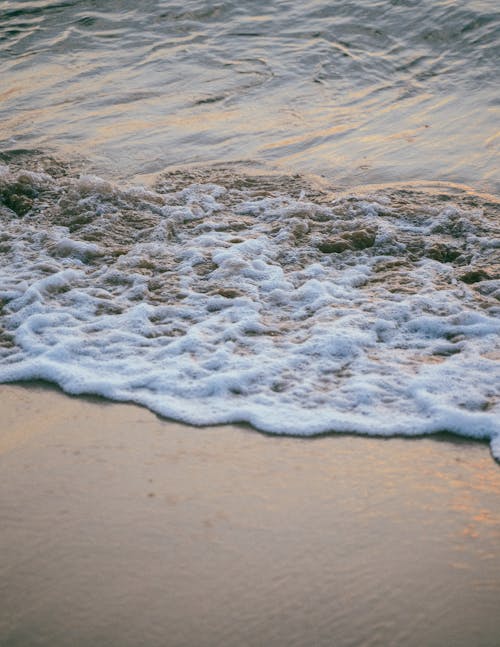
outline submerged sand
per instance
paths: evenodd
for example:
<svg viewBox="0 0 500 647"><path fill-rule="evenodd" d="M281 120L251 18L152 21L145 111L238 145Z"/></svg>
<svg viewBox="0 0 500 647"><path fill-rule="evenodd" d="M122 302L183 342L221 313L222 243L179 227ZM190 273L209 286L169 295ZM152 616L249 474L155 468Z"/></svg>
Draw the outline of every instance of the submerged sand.
<svg viewBox="0 0 500 647"><path fill-rule="evenodd" d="M389 440L336 435L310 439L265 436L248 428L228 426L197 429L160 419L143 408L88 398L72 398L46 386L0 386L0 644L5 647L114 645L127 646L332 646L498 646L500 625L500 469L490 456L487 444L455 440L451 437Z"/></svg>

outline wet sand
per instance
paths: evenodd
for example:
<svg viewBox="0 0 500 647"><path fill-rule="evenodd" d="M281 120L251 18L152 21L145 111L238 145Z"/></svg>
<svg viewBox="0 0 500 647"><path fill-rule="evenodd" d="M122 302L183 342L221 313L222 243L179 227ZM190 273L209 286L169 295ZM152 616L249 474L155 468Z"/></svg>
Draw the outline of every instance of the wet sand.
<svg viewBox="0 0 500 647"><path fill-rule="evenodd" d="M143 408L88 398L71 398L47 386L0 386L0 643L3 647L115 645L122 647L209 646L412 646L497 647L500 631L500 468L493 460L485 443L459 441L451 437L385 440L346 436L299 439L266 436L247 428L227 426L197 429L159 419Z"/></svg>

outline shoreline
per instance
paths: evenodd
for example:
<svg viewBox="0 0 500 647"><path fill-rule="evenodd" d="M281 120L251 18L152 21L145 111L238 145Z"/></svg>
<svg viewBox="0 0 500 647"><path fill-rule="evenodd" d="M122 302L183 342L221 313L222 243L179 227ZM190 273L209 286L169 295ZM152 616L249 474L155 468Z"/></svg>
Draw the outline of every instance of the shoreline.
<svg viewBox="0 0 500 647"><path fill-rule="evenodd" d="M421 645L495 646L499 633L500 565L500 471L483 443L467 439L426 437L385 439L339 434L309 438L265 435L243 426L196 428L165 420L136 405L109 402L93 397L69 397L54 387L27 385L0 385L0 462L3 478L0 507L4 521L0 541L0 596L4 601L0 617L0 642L5 646L110 644L159 646L216 645Z"/></svg>
<svg viewBox="0 0 500 647"><path fill-rule="evenodd" d="M136 407L149 413L161 423L177 425L190 429L232 428L238 431L249 432L272 438L294 439L305 442L309 442L331 437L363 438L374 439L379 441L404 440L415 442L425 439L432 439L437 442L441 442L462 445L480 445L486 448L493 462L500 463L491 452L490 445L490 439L462 435L456 432L446 431L407 435L403 433L391 435L378 434L364 434L359 432L339 431L329 431L308 435L275 433L262 430L246 422L199 425L187 423L183 421L165 417L141 404L131 401L123 401L113 400L100 395L92 394L76 394L66 393L58 384L42 380L29 380L7 383L0 383L0 396L4 387L18 388L41 393L56 393L72 400L81 401L103 406L112 405Z"/></svg>

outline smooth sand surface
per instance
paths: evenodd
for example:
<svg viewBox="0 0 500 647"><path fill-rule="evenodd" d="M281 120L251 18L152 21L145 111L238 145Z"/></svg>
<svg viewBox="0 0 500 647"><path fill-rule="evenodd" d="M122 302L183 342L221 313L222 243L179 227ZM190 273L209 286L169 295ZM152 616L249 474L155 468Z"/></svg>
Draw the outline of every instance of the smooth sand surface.
<svg viewBox="0 0 500 647"><path fill-rule="evenodd" d="M48 386L0 386L0 643L1 647L159 646L437 646L497 647L500 643L500 466L491 459L487 444L434 438L385 440L345 436L298 439L265 436L251 429L227 426L198 429L162 420L140 407L84 398L71 398Z"/></svg>

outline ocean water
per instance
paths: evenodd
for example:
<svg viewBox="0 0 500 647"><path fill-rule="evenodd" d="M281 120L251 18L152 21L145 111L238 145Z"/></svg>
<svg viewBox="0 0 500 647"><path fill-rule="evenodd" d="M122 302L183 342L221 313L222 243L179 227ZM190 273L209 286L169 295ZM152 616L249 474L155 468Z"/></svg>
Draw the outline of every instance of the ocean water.
<svg viewBox="0 0 500 647"><path fill-rule="evenodd" d="M500 106L500 9L494 0L467 2L392 0L281 2L45 2L0 2L0 381L47 379L73 394L89 393L142 404L160 414L197 425L245 421L269 433L307 435L337 431L381 435L413 435L447 431L491 441L493 455L500 459L500 282Z"/></svg>

